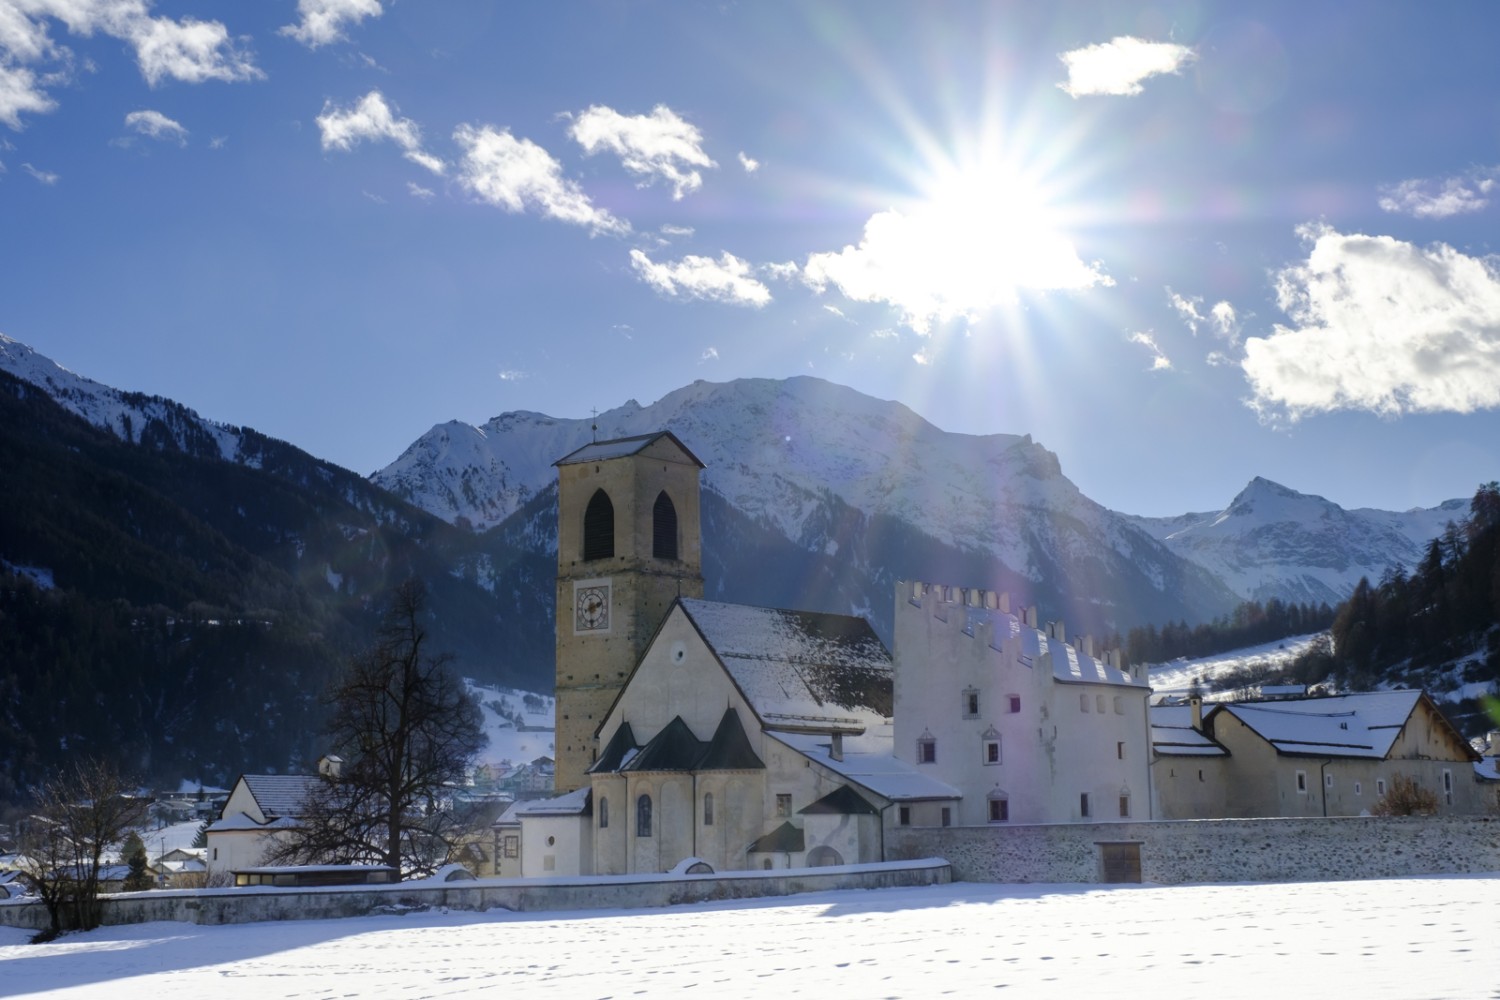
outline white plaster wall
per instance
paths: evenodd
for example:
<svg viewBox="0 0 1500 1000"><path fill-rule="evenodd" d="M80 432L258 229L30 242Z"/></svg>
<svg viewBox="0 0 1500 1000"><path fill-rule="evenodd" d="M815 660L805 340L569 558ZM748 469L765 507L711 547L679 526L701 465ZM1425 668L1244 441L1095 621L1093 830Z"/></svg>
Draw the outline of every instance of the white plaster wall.
<svg viewBox="0 0 1500 1000"><path fill-rule="evenodd" d="M561 877L593 874L592 826L590 817L577 815L543 816L527 815L521 825L521 864L523 877L534 878L552 876Z"/></svg>

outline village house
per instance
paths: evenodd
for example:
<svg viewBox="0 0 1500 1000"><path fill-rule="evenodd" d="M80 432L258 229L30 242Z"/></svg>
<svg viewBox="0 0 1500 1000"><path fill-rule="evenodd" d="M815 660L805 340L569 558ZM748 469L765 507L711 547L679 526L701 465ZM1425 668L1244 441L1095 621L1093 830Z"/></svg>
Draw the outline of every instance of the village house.
<svg viewBox="0 0 1500 1000"><path fill-rule="evenodd" d="M1225 702L1206 707L1195 697L1185 705L1151 707L1155 788L1160 819L1299 816L1354 816L1370 814L1399 774L1435 794L1439 814L1478 814L1492 805L1475 766L1483 762L1424 692L1411 690L1356 693L1329 697L1280 697L1267 701Z"/></svg>
<svg viewBox="0 0 1500 1000"><path fill-rule="evenodd" d="M296 829L306 802L326 776L336 777L343 761L332 755L319 759L319 775L241 775L232 788L217 820L206 828L206 863L212 872L230 872L260 866L273 840L286 840L289 831Z"/></svg>
<svg viewBox="0 0 1500 1000"><path fill-rule="evenodd" d="M895 607L895 753L898 758L962 793L955 813L913 815L917 825L1094 822L1151 818L1150 768L1147 715L1148 687L1144 668L1125 669L1118 649L1096 653L1091 638L1079 637L1069 644L1062 622L1038 623L1036 608L1013 608L1006 593L905 582L897 584Z"/></svg>

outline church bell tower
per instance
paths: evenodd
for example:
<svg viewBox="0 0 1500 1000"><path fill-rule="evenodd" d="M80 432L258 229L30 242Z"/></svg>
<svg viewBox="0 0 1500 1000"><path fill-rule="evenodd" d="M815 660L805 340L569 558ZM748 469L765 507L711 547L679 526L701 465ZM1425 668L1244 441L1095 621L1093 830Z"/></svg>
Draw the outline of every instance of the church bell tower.
<svg viewBox="0 0 1500 1000"><path fill-rule="evenodd" d="M664 432L591 443L557 461L559 488L556 612L556 791L570 791L586 784L585 773L596 757L595 733L675 598L703 596L699 487L700 462L671 432Z"/></svg>

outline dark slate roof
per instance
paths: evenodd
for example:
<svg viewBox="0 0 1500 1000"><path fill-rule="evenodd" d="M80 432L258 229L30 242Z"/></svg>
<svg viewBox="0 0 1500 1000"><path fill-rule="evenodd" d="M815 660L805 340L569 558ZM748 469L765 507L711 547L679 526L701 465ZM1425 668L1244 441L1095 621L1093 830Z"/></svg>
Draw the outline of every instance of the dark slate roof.
<svg viewBox="0 0 1500 1000"><path fill-rule="evenodd" d="M625 722L615 731L597 761L588 769L586 773L609 773L619 770L634 754L639 748L629 723Z"/></svg>
<svg viewBox="0 0 1500 1000"><path fill-rule="evenodd" d="M679 603L766 728L843 728L853 732L892 714L892 657L864 618L853 616L755 607L680 597Z"/></svg>
<svg viewBox="0 0 1500 1000"><path fill-rule="evenodd" d="M799 811L800 814L878 815L879 811L850 786L844 785L826 795Z"/></svg>
<svg viewBox="0 0 1500 1000"><path fill-rule="evenodd" d="M702 756L694 770L745 770L764 769L764 765L755 752L735 709L728 708Z"/></svg>
<svg viewBox="0 0 1500 1000"><path fill-rule="evenodd" d="M695 737L691 730L680 716L676 716L630 760L620 767L620 771L692 771L704 754L707 745Z"/></svg>
<svg viewBox="0 0 1500 1000"><path fill-rule="evenodd" d="M638 454L662 438L670 440L684 455L701 469L704 465L671 431L658 431L652 433L589 443L553 463L557 466L606 460Z"/></svg>
<svg viewBox="0 0 1500 1000"><path fill-rule="evenodd" d="M245 774L242 778L267 820L300 816L306 800L322 779L313 775L259 775Z"/></svg>
<svg viewBox="0 0 1500 1000"><path fill-rule="evenodd" d="M784 822L781 826L753 842L747 849L747 853L797 853L805 850L805 842L803 830L793 826L788 822Z"/></svg>

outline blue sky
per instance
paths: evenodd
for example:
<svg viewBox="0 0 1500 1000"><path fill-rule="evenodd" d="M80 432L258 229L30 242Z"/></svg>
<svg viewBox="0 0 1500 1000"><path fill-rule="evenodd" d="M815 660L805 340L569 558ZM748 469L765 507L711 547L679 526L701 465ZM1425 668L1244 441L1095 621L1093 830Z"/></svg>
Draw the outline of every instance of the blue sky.
<svg viewBox="0 0 1500 1000"><path fill-rule="evenodd" d="M0 0L0 331L104 383L174 398L215 419L251 426L366 474L388 463L432 424L528 409L568 418L660 396L691 381L811 374L904 403L948 431L1033 434L1087 495L1119 511L1152 515L1221 508L1255 475L1353 507L1432 506L1500 475L1500 279L1491 239L1500 211L1500 8L1484 3L1343 5L851 3L495 3L452 0L262 0L248 4L115 0Z"/></svg>

